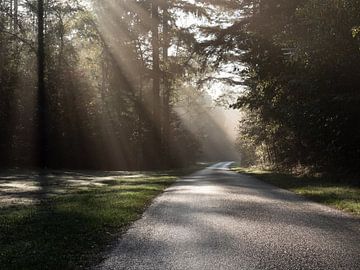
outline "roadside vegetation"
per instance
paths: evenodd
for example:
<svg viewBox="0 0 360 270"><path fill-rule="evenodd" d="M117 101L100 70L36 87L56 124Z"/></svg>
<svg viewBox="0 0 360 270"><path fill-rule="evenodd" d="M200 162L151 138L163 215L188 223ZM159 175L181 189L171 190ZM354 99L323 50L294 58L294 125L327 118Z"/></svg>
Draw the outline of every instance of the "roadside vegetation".
<svg viewBox="0 0 360 270"><path fill-rule="evenodd" d="M360 216L360 183L358 178L356 179L352 178L328 176L298 176L287 173L283 173L265 170L250 168L234 167L233 170L235 171L253 176L263 181L288 190L312 200Z"/></svg>
<svg viewBox="0 0 360 270"><path fill-rule="evenodd" d="M299 166L310 167L322 172L359 174L360 164L360 91L360 52L360 0L334 0L322 1L318 0L224 1L213 1L227 9L232 8L237 11L241 10L243 14L227 27L214 27L208 31L212 36L199 46L199 53L203 55L208 66L229 65L234 66L232 74L237 74L239 79L232 83L243 83L244 89L232 107L241 110L244 118L240 121L238 147L242 154L251 162L255 159L289 170L295 169Z"/></svg>
<svg viewBox="0 0 360 270"><path fill-rule="evenodd" d="M151 201L155 197L176 180L179 176L188 174L201 167L196 166L188 169L159 172L144 172L133 174L113 176L100 173L100 176L92 173L98 184L94 185L91 180L87 185L74 186L66 188L66 193L48 196L39 203L30 204L0 205L0 261L1 269L82 269L98 262L101 258L101 254L108 250L114 240L134 221L139 218ZM81 178L81 174L91 178L91 173L77 174L73 179Z"/></svg>

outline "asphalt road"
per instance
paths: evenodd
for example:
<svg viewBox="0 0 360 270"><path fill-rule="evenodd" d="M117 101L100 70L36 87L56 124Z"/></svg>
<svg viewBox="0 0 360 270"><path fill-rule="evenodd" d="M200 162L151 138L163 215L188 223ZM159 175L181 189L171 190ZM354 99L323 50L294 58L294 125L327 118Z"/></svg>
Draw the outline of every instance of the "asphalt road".
<svg viewBox="0 0 360 270"><path fill-rule="evenodd" d="M306 200L289 192L264 183L251 177L237 174L226 169L229 163L220 163L182 179L157 198L141 219L134 224L122 237L108 256L96 269L204 269L208 270L231 269L353 269L360 270L360 219Z"/></svg>

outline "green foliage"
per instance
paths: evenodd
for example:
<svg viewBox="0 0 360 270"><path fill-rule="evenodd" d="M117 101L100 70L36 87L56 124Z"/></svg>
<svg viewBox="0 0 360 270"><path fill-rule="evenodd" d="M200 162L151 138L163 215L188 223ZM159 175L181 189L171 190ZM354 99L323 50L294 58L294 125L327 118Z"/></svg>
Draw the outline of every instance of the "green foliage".
<svg viewBox="0 0 360 270"><path fill-rule="evenodd" d="M360 26L357 26L352 28L352 32L353 38L359 37L358 36L360 33Z"/></svg>
<svg viewBox="0 0 360 270"><path fill-rule="evenodd" d="M360 69L360 59L359 42L356 30L360 20L360 2L356 0L327 1L309 0L296 1L274 0L270 1L259 1L231 26L224 29L218 28L206 29L214 38L199 45L202 54L214 61L217 65L236 61L246 67L237 74L246 78L244 84L246 88L233 107L246 111L247 115L240 135L255 142L258 147L266 146L267 150L263 152L264 158L278 167L289 168L299 166L310 167L316 170L335 170L358 171L360 163L360 111L359 107Z"/></svg>
<svg viewBox="0 0 360 270"><path fill-rule="evenodd" d="M185 126L178 124L179 120L173 109L175 102L175 83L184 76L194 36L188 29L181 29L176 24L177 15L190 13L201 17L205 14L202 8L183 1L161 1L158 10L160 17L156 22L152 18L152 1L136 1L116 0L102 1L56 0L45 2L45 85L46 99L42 107L46 108L45 121L39 121L37 112L38 106L37 71L36 65L37 57L36 1L10 0L0 2L0 129L4 132L0 133L0 167L33 166L37 165L36 155L43 147L47 148L47 167L59 168L132 169L177 166L194 161L194 152L198 152L198 138L188 135ZM154 71L154 65L152 39L152 28L158 28L160 70ZM156 78L161 82L157 95L152 88L152 82ZM46 145L37 145L37 136L45 133ZM169 46L176 50L176 54L169 54ZM162 116L155 119L155 112L161 112ZM156 95L159 104L152 103ZM42 122L46 122L46 128L40 128ZM194 146L191 150L180 145ZM167 146L171 144L177 144L172 148ZM163 28L166 23L168 30ZM168 14L165 19L165 10Z"/></svg>

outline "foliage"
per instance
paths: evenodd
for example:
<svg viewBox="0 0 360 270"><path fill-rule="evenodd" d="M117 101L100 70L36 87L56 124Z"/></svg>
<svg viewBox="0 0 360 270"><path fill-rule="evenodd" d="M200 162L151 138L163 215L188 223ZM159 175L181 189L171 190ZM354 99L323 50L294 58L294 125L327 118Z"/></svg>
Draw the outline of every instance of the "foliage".
<svg viewBox="0 0 360 270"><path fill-rule="evenodd" d="M44 38L45 48L45 102L42 106L46 120L40 121L37 79L37 31L36 27L37 1L11 0L0 2L0 127L2 131L0 138L0 167L38 166L37 153L45 149L47 167L60 168L130 169L178 166L193 162L198 150L197 136L187 136L183 125L178 125L178 120L173 108L175 101L175 83L180 80L189 66L186 62L191 52L191 45L194 41L193 34L177 26L176 21L179 12L201 15L205 13L200 8L182 1L100 1L56 0L46 1L44 18L45 26ZM39 136L45 137L47 143L37 143ZM152 18L154 11L159 12L158 21ZM193 149L181 148L181 145L193 145ZM152 84L156 81L160 82L156 90ZM170 46L175 53L169 55ZM157 40L158 46L154 46L153 40ZM156 29L159 35L154 35ZM156 61L160 67L155 67Z"/></svg>
<svg viewBox="0 0 360 270"><path fill-rule="evenodd" d="M250 6L232 25L224 28L207 28L205 32L214 38L199 44L199 52L216 65L238 62L245 66L244 70L233 71L245 77L245 90L233 106L248 113L240 136L254 141L258 148L265 146L267 150L263 152L264 158L278 167L291 168L299 165L317 170L335 170L358 171L360 163L360 112L359 108L360 68L360 52L357 31L360 20L360 2L356 0L327 1L309 0L296 1L273 0L269 1L236 1L237 7L242 8L246 5ZM221 5L221 0L214 3Z"/></svg>

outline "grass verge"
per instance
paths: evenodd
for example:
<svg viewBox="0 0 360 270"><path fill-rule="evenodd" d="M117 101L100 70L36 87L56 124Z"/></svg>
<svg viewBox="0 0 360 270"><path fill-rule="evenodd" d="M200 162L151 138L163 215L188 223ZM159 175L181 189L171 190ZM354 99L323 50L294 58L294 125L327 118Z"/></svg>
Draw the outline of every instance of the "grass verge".
<svg viewBox="0 0 360 270"><path fill-rule="evenodd" d="M99 187L91 187L87 189L72 190L60 196L53 196L36 205L18 206L8 206L0 208L0 269L83 269L95 264L101 259L101 255L112 243L116 237L134 221L139 218L151 201L155 197L171 184L180 176L188 174L200 168L199 167L189 169L152 173L145 173L129 177L123 176L118 176L107 181L103 181L106 185Z"/></svg>
<svg viewBox="0 0 360 270"><path fill-rule="evenodd" d="M335 208L360 216L360 189L358 180L341 179L337 177L331 177L323 176L319 177L299 176L295 176L290 174L254 169L236 167L232 169L235 171L253 176L263 181L288 190L317 202L322 203Z"/></svg>

